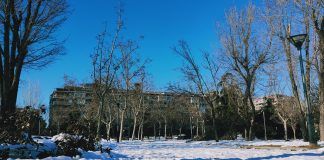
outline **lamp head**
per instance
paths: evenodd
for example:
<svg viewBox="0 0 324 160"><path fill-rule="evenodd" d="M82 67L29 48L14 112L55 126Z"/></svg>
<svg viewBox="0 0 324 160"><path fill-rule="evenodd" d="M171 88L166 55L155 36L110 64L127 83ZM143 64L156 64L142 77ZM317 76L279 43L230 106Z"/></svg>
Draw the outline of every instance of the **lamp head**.
<svg viewBox="0 0 324 160"><path fill-rule="evenodd" d="M291 42L289 43L291 43L299 50L301 50L301 48L306 38L307 34L301 34L297 35L291 36L287 39Z"/></svg>

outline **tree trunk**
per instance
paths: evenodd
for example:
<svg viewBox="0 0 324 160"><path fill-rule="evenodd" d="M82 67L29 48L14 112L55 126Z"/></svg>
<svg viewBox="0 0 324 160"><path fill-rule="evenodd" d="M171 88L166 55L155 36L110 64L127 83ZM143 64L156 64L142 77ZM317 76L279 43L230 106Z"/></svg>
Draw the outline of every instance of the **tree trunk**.
<svg viewBox="0 0 324 160"><path fill-rule="evenodd" d="M254 140L254 129L255 113L255 108L252 97L251 90L251 86L249 86L253 83L251 81L250 85L247 85L248 87L247 86L248 90L248 98L251 106L252 112L250 123L249 137L249 141L250 141Z"/></svg>
<svg viewBox="0 0 324 160"><path fill-rule="evenodd" d="M319 32L318 30L319 40L319 52L320 50L319 57L320 62L319 67L319 90L320 108L320 122L319 126L320 130L320 140L323 141L324 141L324 30L320 30ZM324 20L322 20L322 26L320 27L324 27Z"/></svg>
<svg viewBox="0 0 324 160"><path fill-rule="evenodd" d="M254 127L253 129L254 125L254 118L253 116L250 122L249 133L248 137L248 141L253 141L254 137L253 132L254 134L254 129L253 131Z"/></svg>
<svg viewBox="0 0 324 160"><path fill-rule="evenodd" d="M145 114L146 113L142 112L143 113L140 125L140 129L141 133L140 136L140 138L143 142L143 137L144 133L143 132L145 116L144 117ZM149 137L149 135L147 136ZM148 138L148 139L149 139L150 138Z"/></svg>
<svg viewBox="0 0 324 160"><path fill-rule="evenodd" d="M102 116L103 106L104 102L103 104L104 101L103 98L101 98L99 103L98 114L97 129L96 134L96 138L100 139L101 137L100 133L101 125Z"/></svg>
<svg viewBox="0 0 324 160"><path fill-rule="evenodd" d="M287 122L288 120L283 117L278 111L277 114L283 125L284 129L284 138L287 142L288 138L287 127Z"/></svg>
<svg viewBox="0 0 324 160"><path fill-rule="evenodd" d="M123 129L124 115L125 110L122 110L121 114L120 127L119 138L119 142L123 141L122 140L123 134Z"/></svg>
<svg viewBox="0 0 324 160"><path fill-rule="evenodd" d="M171 136L170 134L172 140L173 138L173 126L172 124L170 130Z"/></svg>
<svg viewBox="0 0 324 160"><path fill-rule="evenodd" d="M267 136L266 123L265 117L265 113L263 110L263 114L264 128L264 136L265 140L267 140Z"/></svg>
<svg viewBox="0 0 324 160"><path fill-rule="evenodd" d="M248 136L247 130L245 127L244 132L244 137L246 141Z"/></svg>
<svg viewBox="0 0 324 160"><path fill-rule="evenodd" d="M306 143L308 140L308 134L306 124L306 120L304 115L302 116L301 116L299 121L300 129L300 130L302 134L303 139Z"/></svg>
<svg viewBox="0 0 324 160"><path fill-rule="evenodd" d="M132 136L131 138L132 134L131 136L132 128L130 127L131 125L131 120L132 122L131 118L127 118L127 112L126 114L125 112L126 115L125 116L126 118L124 118L125 120L124 119L125 123L127 122L128 129L127 130L128 133L127 134L128 140L131 140Z"/></svg>
<svg viewBox="0 0 324 160"><path fill-rule="evenodd" d="M118 144L119 142L119 135L120 131L119 126L119 122L120 116L119 111L117 111L117 115L116 126L116 139Z"/></svg>
<svg viewBox="0 0 324 160"><path fill-rule="evenodd" d="M324 141L324 94L320 97L322 97L321 100L322 98L322 103L320 105L320 122L319 126L320 130L320 140L323 141ZM324 92L324 88L323 88L321 92Z"/></svg>
<svg viewBox="0 0 324 160"><path fill-rule="evenodd" d="M182 134L182 127L180 127L179 130L179 136L183 135Z"/></svg>
<svg viewBox="0 0 324 160"><path fill-rule="evenodd" d="M201 132L202 137L205 137L205 127L204 120L202 120L201 128L202 134Z"/></svg>
<svg viewBox="0 0 324 160"><path fill-rule="evenodd" d="M103 108L104 100L105 99L101 98L99 103L98 114L97 130L97 134L96 138L101 138L100 132L101 126L102 112Z"/></svg>
<svg viewBox="0 0 324 160"><path fill-rule="evenodd" d="M1 108L0 106L2 116L5 117L12 115L16 110L16 105L18 89L19 84L20 80L20 76L22 68L21 67L17 67L17 72L15 76L15 80L10 80L8 74L8 78L4 77L1 86L1 96L0 94L1 100ZM12 125L13 127L13 124L9 124ZM13 68L12 70L14 70Z"/></svg>
<svg viewBox="0 0 324 160"><path fill-rule="evenodd" d="M193 138L193 130L192 121L192 117L190 117L190 134L192 140Z"/></svg>
<svg viewBox="0 0 324 160"><path fill-rule="evenodd" d="M219 140L217 131L216 120L216 114L213 104L209 104L212 106L212 123L214 134L214 138L217 143Z"/></svg>
<svg viewBox="0 0 324 160"><path fill-rule="evenodd" d="M135 134L137 122L137 117L138 116L134 115L134 121L132 135L131 139L132 141L135 137Z"/></svg>
<svg viewBox="0 0 324 160"><path fill-rule="evenodd" d="M296 140L296 127L292 125L291 128L292 128L294 140Z"/></svg>
<svg viewBox="0 0 324 160"><path fill-rule="evenodd" d="M164 137L166 140L167 136L167 122L165 118L164 123Z"/></svg>
<svg viewBox="0 0 324 160"><path fill-rule="evenodd" d="M110 140L110 136L111 124L112 123L110 120L110 122L106 124L106 126L107 132L106 130L107 138L106 136L107 140Z"/></svg>
<svg viewBox="0 0 324 160"><path fill-rule="evenodd" d="M199 121L197 117L196 122L196 136L199 137Z"/></svg>
<svg viewBox="0 0 324 160"><path fill-rule="evenodd" d="M287 126L287 121L285 120L283 120L284 132L285 136L284 134L284 138L287 142L288 141L288 137Z"/></svg>
<svg viewBox="0 0 324 160"><path fill-rule="evenodd" d="M140 140L141 130L141 122L138 127L137 138L139 140Z"/></svg>
<svg viewBox="0 0 324 160"><path fill-rule="evenodd" d="M159 141L161 137L161 126L162 128L161 123L159 120L159 131L158 136L159 134Z"/></svg>
<svg viewBox="0 0 324 160"><path fill-rule="evenodd" d="M92 123L88 122L88 135L92 134L91 133L91 124Z"/></svg>
<svg viewBox="0 0 324 160"><path fill-rule="evenodd" d="M154 140L156 140L156 124L154 122L154 127L153 125L154 131Z"/></svg>
<svg viewBox="0 0 324 160"><path fill-rule="evenodd" d="M143 130L144 122L141 126L141 130L140 128L141 132L140 138L142 142L143 140L143 134L144 136Z"/></svg>

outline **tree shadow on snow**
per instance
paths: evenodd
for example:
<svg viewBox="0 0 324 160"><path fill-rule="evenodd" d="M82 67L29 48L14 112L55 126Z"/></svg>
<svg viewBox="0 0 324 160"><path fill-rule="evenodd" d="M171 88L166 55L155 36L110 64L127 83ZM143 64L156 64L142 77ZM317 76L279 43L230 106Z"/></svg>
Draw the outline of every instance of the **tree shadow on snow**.
<svg viewBox="0 0 324 160"><path fill-rule="evenodd" d="M269 156L261 157L257 157L245 159L248 160L254 160L267 159L282 158L286 158L294 156L298 156L313 157L324 156L324 153L298 153L294 154L285 154ZM215 158L218 160L242 160L239 158L225 158L227 159ZM195 159L181 159L184 160L210 160L210 158L205 159L203 158L197 158Z"/></svg>
<svg viewBox="0 0 324 160"><path fill-rule="evenodd" d="M180 159L183 160L209 160L214 159L216 158L205 158L207 159L201 158L196 158L194 159ZM218 160L242 160L239 158L233 158L221 159L217 158L215 159Z"/></svg>
<svg viewBox="0 0 324 160"><path fill-rule="evenodd" d="M125 155L120 154L111 152L111 154L110 154L112 159L128 159L131 158Z"/></svg>
<svg viewBox="0 0 324 160"><path fill-rule="evenodd" d="M324 156L324 153L297 153L295 154L287 154L277 155L262 157L249 158L246 160L252 160L267 159L282 158L287 158L293 156L302 156L313 157Z"/></svg>

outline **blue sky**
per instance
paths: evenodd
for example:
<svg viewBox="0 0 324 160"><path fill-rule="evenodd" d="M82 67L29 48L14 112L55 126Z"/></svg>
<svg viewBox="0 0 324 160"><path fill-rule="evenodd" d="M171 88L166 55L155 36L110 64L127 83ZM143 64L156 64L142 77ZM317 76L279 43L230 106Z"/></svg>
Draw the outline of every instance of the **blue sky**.
<svg viewBox="0 0 324 160"><path fill-rule="evenodd" d="M249 0L124 0L124 14L126 29L122 36L129 38L136 38L143 35L144 39L140 43L140 47L139 52L141 57L153 60L148 66L148 70L152 76L156 90L164 90L169 82L174 82L181 81L181 75L176 69L181 66L181 60L174 54L170 48L177 44L178 40L183 39L187 41L191 46L196 57L199 61L200 49L211 51L218 49L215 23L224 21L224 12L234 5L239 8L248 4ZM24 70L22 77L22 87L26 80L39 83L41 90L41 95L44 104L48 105L49 97L56 87L63 87L63 75L66 74L76 78L80 81L90 81L91 65L91 61L90 56L96 44L96 35L104 29L106 22L108 30L113 29L115 20L115 7L118 1L112 0L69 0L71 11L69 18L62 26L57 34L60 39L67 39L65 46L66 55L59 58L56 62L41 70ZM19 104L22 99L18 99Z"/></svg>

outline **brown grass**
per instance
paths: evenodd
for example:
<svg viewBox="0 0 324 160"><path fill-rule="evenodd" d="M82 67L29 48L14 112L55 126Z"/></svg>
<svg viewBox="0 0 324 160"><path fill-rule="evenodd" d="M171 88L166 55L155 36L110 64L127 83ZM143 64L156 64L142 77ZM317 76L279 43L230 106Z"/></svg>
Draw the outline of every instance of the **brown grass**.
<svg viewBox="0 0 324 160"><path fill-rule="evenodd" d="M316 146L309 145L301 146L290 146L274 145L260 145L256 146L252 145L243 145L245 146L240 146L240 148L247 149L253 149L251 148L258 149L275 149L273 148L284 149L294 151L298 150L299 149L308 150L313 149L317 149L322 147L318 145Z"/></svg>

